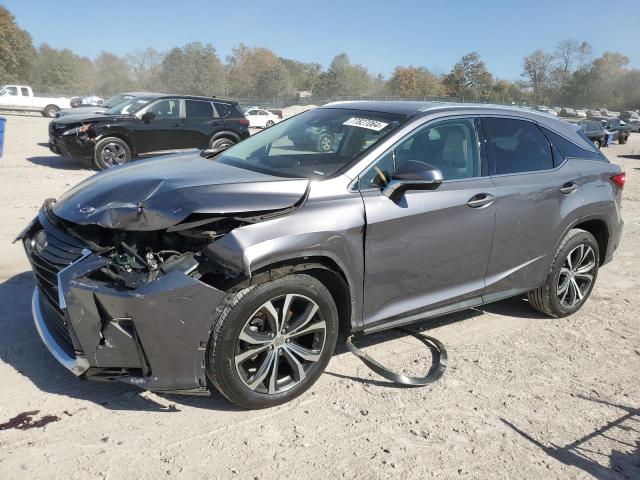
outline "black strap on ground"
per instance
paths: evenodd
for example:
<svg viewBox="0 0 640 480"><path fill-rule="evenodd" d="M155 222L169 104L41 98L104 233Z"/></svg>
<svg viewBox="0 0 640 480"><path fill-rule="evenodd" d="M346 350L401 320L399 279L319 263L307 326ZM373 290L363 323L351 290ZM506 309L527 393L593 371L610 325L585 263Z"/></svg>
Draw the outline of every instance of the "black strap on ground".
<svg viewBox="0 0 640 480"><path fill-rule="evenodd" d="M368 367L377 374L386 379L397 384L410 387L424 386L435 382L442 377L446 368L448 359L446 350L443 344L438 340L429 336L403 328L395 329L411 335L423 343L430 350L432 357L432 365L425 377L411 377L399 374L392 371L385 367L366 353L356 347L352 342L351 337L347 338L346 343L347 348L363 362Z"/></svg>

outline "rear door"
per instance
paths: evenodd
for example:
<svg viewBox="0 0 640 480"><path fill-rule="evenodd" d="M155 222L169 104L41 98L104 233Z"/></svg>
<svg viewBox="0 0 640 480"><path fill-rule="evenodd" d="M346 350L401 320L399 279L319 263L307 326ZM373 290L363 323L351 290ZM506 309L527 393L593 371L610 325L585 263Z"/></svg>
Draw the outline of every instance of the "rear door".
<svg viewBox="0 0 640 480"><path fill-rule="evenodd" d="M218 116L217 111L214 109L211 101L199 100L185 99L184 142L183 148L188 149L192 148L203 149L208 148L213 134L220 129L222 121Z"/></svg>
<svg viewBox="0 0 640 480"><path fill-rule="evenodd" d="M494 229L496 189L488 176L481 160L477 121L470 116L431 122L395 146L361 176L359 184L366 211L364 300L363 315L365 327L372 328L379 324L390 322L404 322L412 315L424 316L427 312L453 305L470 306L480 304ZM437 189L429 191L407 191L400 199L392 200L382 194L381 189L391 178L394 171L406 161L423 162L437 167L443 172L444 181Z"/></svg>
<svg viewBox="0 0 640 480"><path fill-rule="evenodd" d="M136 146L137 153L158 153L176 150L181 150L183 147L183 116L181 113L180 99L174 98L172 99L162 99L155 102L141 111L135 125L131 130L135 130ZM154 115L153 119L144 122L141 117L148 112Z"/></svg>
<svg viewBox="0 0 640 480"><path fill-rule="evenodd" d="M484 117L482 121L487 140L491 177L497 189L495 233L486 278L487 288L483 298L488 301L510 296L539 287L546 276L558 244L568 225L579 218L583 202L578 176L572 165L553 150L550 142L535 122L507 117Z"/></svg>

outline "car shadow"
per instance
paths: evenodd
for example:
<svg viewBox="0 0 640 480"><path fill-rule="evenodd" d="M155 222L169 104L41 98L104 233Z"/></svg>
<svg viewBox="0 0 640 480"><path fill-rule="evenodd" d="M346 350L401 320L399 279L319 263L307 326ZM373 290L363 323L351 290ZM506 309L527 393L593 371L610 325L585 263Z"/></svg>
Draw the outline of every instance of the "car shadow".
<svg viewBox="0 0 640 480"><path fill-rule="evenodd" d="M612 404L602 400L579 395L584 400L594 402L622 410L626 413L598 428L586 435L562 447L550 443L546 445L531 436L509 421L501 417L501 420L504 424L531 444L540 449L554 459L566 465L573 466L582 470L599 480L624 479L640 478L640 434L633 444L616 439L611 432L615 432L614 428L640 433L640 432L631 426L624 424L633 421L635 426L640 420L640 409L621 405ZM614 443L620 448L627 447L622 450L612 448L609 457L609 469L603 466L595 460L596 456L600 458L607 456L600 451L601 445ZM595 445L598 451L593 449L591 445Z"/></svg>
<svg viewBox="0 0 640 480"><path fill-rule="evenodd" d="M616 157L620 158L633 159L640 160L640 154L623 154Z"/></svg>
<svg viewBox="0 0 640 480"><path fill-rule="evenodd" d="M211 410L235 411L240 409L214 390L211 396L182 395L165 393L151 395L136 387L116 382L94 382L76 377L53 359L38 335L31 316L31 300L34 284L32 272L23 272L8 279L0 284L0 303L3 307L3 313L0 318L0 362L10 365L21 375L28 379L39 389L44 392L90 401L107 409L164 412L179 412L181 406ZM161 402L153 400L155 396L160 397Z"/></svg>
<svg viewBox="0 0 640 480"><path fill-rule="evenodd" d="M66 170L92 170L94 169L88 160L84 160L75 158L55 155L47 156L28 157L26 160L36 165L49 167L50 168Z"/></svg>

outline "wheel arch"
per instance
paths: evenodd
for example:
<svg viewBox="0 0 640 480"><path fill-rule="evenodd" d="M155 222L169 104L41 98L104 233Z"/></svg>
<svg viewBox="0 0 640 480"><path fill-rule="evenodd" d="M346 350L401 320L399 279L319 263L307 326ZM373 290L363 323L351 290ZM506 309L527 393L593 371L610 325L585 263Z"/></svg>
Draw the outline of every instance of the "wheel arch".
<svg viewBox="0 0 640 480"><path fill-rule="evenodd" d="M224 130L213 134L210 138L210 143L220 138L227 138L233 140L237 143L241 141L241 137L234 132L229 130Z"/></svg>
<svg viewBox="0 0 640 480"><path fill-rule="evenodd" d="M608 249L610 234L609 228L606 221L603 219L598 217L587 220L580 219L580 222L571 227L574 228L578 228L586 231L593 235L597 242L599 250L599 264L602 265L605 261Z"/></svg>
<svg viewBox="0 0 640 480"><path fill-rule="evenodd" d="M356 303L350 281L343 268L330 256L317 255L300 258L294 257L263 265L259 268L251 271L250 277L244 279L229 289L234 292L243 288L268 282L284 276L296 273L303 273L312 276L322 283L330 292L335 302L339 317L339 330L341 334L347 334L358 329L356 318L353 313Z"/></svg>

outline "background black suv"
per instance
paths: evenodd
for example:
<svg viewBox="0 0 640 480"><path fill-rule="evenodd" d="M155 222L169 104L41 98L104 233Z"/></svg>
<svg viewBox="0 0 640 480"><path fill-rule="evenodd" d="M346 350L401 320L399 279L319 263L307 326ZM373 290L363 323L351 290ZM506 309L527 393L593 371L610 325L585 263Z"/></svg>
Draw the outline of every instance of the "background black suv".
<svg viewBox="0 0 640 480"><path fill-rule="evenodd" d="M605 145L605 133L604 128L600 122L596 120L590 119L583 120L577 121L577 125L581 127L587 137L599 148Z"/></svg>
<svg viewBox="0 0 640 480"><path fill-rule="evenodd" d="M111 110L90 116L69 116L52 121L49 127L49 137L50 149L57 154L91 159L97 168L102 169L125 163L142 155L159 154L191 149L223 149L249 137L248 121L235 102L212 98L162 94L150 94L146 96L131 98L128 105L119 105L117 110Z"/></svg>

